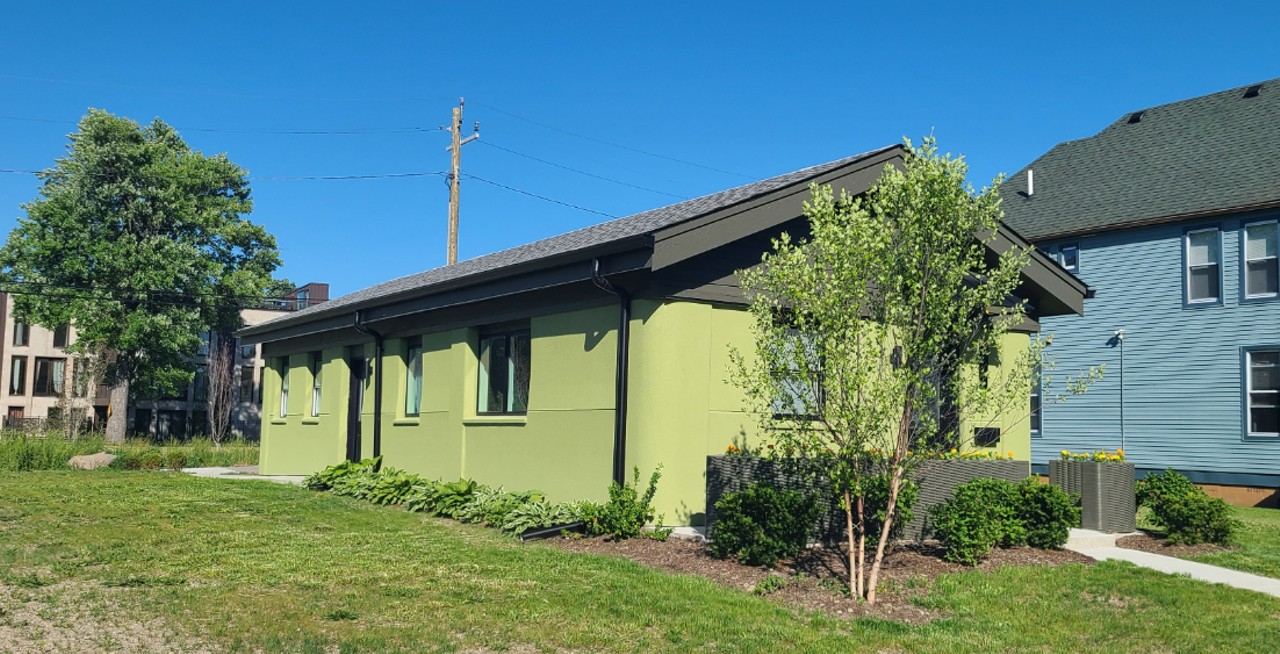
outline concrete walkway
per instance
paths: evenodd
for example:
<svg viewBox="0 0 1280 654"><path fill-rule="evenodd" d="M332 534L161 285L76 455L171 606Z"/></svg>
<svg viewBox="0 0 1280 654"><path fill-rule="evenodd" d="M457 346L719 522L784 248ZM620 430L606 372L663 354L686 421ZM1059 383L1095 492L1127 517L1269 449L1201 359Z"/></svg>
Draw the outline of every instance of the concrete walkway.
<svg viewBox="0 0 1280 654"><path fill-rule="evenodd" d="M1065 548L1098 560L1120 560L1169 574L1185 575L1201 581L1221 584L1280 597L1280 580L1210 565L1133 549L1115 546L1116 539L1130 534L1109 534L1073 528Z"/></svg>
<svg viewBox="0 0 1280 654"><path fill-rule="evenodd" d="M223 467L206 467L202 468L183 468L183 472L197 477L242 480L258 480L284 484L301 485L304 476L265 476L257 474L255 467L251 470Z"/></svg>

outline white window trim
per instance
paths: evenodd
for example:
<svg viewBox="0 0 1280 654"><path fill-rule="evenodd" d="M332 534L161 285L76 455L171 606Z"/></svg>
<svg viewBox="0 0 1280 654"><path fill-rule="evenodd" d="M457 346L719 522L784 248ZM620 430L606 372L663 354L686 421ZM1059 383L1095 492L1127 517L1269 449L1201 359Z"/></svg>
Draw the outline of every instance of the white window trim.
<svg viewBox="0 0 1280 654"><path fill-rule="evenodd" d="M311 417L320 417L322 401L322 382L323 360L322 356L314 356L311 364L312 368L311 372L312 376L312 396Z"/></svg>
<svg viewBox="0 0 1280 654"><path fill-rule="evenodd" d="M279 417L283 418L287 417L288 402L289 394L289 379L290 367L287 361L282 363L280 369L281 379L280 394Z"/></svg>
<svg viewBox="0 0 1280 654"><path fill-rule="evenodd" d="M1244 374L1245 378L1244 415L1245 422L1244 426L1246 435L1252 438L1273 438L1280 437L1280 432L1253 432L1250 427L1252 412L1252 398L1254 393L1272 393L1277 395L1277 399L1280 399L1280 391L1254 391L1252 385L1252 357L1257 352L1273 352L1280 351L1280 348L1257 347L1245 351L1245 367Z"/></svg>
<svg viewBox="0 0 1280 654"><path fill-rule="evenodd" d="M1275 219L1256 221L1243 225L1240 244L1241 272L1241 285L1246 299L1261 299L1276 298L1279 294L1273 293L1250 294L1248 291L1247 278L1248 265L1251 261L1268 260L1277 261L1276 265L1280 266L1276 256L1253 259L1247 258L1248 232L1250 227L1261 225L1277 225L1277 238L1280 238L1280 222Z"/></svg>
<svg viewBox="0 0 1280 654"><path fill-rule="evenodd" d="M1058 257L1060 265L1067 271L1078 275L1080 269L1081 249L1078 242L1066 243L1059 246L1058 251ZM1067 259L1065 250L1074 248L1075 252L1076 265L1072 266L1067 266Z"/></svg>
<svg viewBox="0 0 1280 654"><path fill-rule="evenodd" d="M1189 230L1183 233L1184 287L1184 302L1189 305L1216 304L1223 302L1222 265L1222 252L1221 229L1217 227L1202 228ZM1216 266L1218 274L1218 294L1213 298L1191 299L1191 273L1192 267L1190 245L1192 234L1212 233L1216 236L1215 243L1217 258Z"/></svg>

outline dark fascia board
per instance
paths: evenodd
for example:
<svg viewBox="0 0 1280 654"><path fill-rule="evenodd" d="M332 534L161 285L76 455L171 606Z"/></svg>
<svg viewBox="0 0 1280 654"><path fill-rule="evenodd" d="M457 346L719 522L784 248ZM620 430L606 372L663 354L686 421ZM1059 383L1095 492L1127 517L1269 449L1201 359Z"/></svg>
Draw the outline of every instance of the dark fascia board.
<svg viewBox="0 0 1280 654"><path fill-rule="evenodd" d="M1280 208L1280 199L1272 200L1201 211L1180 213L1139 219L1081 229L1043 234L1036 236L1035 241L1043 241L1086 236L1129 229L1203 219L1209 219L1231 215L1274 210Z"/></svg>
<svg viewBox="0 0 1280 654"><path fill-rule="evenodd" d="M721 209L658 231L654 235L653 269L657 271L713 249L752 235L775 228L802 215L804 201L808 199L810 184L826 185L845 190L854 195L865 193L877 181L888 164L901 165L905 148L899 145L887 148L818 176L782 188L749 201Z"/></svg>
<svg viewBox="0 0 1280 654"><path fill-rule="evenodd" d="M1043 316L1064 315L1070 313L1084 315L1084 301L1089 289L1083 281L1064 269L1042 252L1033 248L1029 242L1015 231L1002 223L988 246L997 257L1012 248L1031 249L1031 258L1022 272L1023 286L1018 292L1020 296L1030 299L1036 304L1038 315Z"/></svg>
<svg viewBox="0 0 1280 654"><path fill-rule="evenodd" d="M645 247L606 255L598 250L578 254L578 260L565 262L553 267L541 266L517 276L502 275L480 284L452 285L451 289L441 291L432 286L433 293L414 295L405 294L397 301L380 301L344 306L340 310L320 318L272 327L269 323L236 332L243 344L254 344L282 340L291 340L316 334L342 331L352 327L355 311L360 310L365 323L376 323L405 316L545 290L592 279L593 259L600 258L602 273L610 276L648 269L651 251Z"/></svg>

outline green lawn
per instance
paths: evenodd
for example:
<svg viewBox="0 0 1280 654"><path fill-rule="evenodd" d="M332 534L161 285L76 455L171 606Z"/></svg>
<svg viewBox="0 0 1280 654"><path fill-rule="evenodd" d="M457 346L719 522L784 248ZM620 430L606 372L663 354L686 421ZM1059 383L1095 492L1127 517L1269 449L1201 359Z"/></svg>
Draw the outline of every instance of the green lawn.
<svg viewBox="0 0 1280 654"><path fill-rule="evenodd" d="M942 577L922 603L949 616L919 628L875 620L845 621L794 611L744 592L725 589L699 578L667 575L621 559L567 553L541 544L521 545L494 532L270 483L196 479L169 473L105 471L0 473L0 650L27 651L65 629L114 621L139 633L162 634L165 647L241 652L594 651L848 652L855 651L1271 651L1280 635L1280 599L1200 583L1116 563L1051 569L1014 568ZM125 635L104 629L84 650L143 649Z"/></svg>
<svg viewBox="0 0 1280 654"><path fill-rule="evenodd" d="M1187 557L1194 560L1276 578L1280 578L1280 510L1268 508L1233 507L1237 517L1242 521L1243 527L1238 533L1236 539L1237 549L1232 551Z"/></svg>

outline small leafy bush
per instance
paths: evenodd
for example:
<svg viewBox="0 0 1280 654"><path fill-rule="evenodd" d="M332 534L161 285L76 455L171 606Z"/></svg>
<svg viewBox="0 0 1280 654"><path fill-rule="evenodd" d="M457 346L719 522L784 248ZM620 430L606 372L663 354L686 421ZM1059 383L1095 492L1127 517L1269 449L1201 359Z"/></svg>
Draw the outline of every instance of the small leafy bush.
<svg viewBox="0 0 1280 654"><path fill-rule="evenodd" d="M374 471L380 466L381 457L371 458L357 462L345 461L325 468L304 478L303 483L304 487L314 490L329 490L338 482L348 477Z"/></svg>
<svg viewBox="0 0 1280 654"><path fill-rule="evenodd" d="M570 503L552 504L544 500L522 504L511 511L506 521L501 525L502 531L515 535L520 535L532 529L538 529L571 523L579 519L575 504Z"/></svg>
<svg viewBox="0 0 1280 654"><path fill-rule="evenodd" d="M1166 538L1172 543L1195 544L1205 542L1222 544L1229 543L1239 527L1239 521L1232 515L1230 507L1221 499L1211 497L1183 475L1172 470L1147 476L1138 482L1136 491L1139 504L1150 508L1152 521L1165 530Z"/></svg>
<svg viewBox="0 0 1280 654"><path fill-rule="evenodd" d="M644 493L639 493L637 489L640 482L640 472L638 466L634 470L634 480L631 484L621 485L614 482L609 489L609 501L590 514L584 517L588 534L594 536L606 536L616 539L628 539L640 536L644 526L653 519L652 501L661 475L661 465L651 475L648 486Z"/></svg>
<svg viewBox="0 0 1280 654"><path fill-rule="evenodd" d="M135 469L146 470L161 470L165 465L165 458L164 453L158 450L150 450L143 453L135 459Z"/></svg>
<svg viewBox="0 0 1280 654"><path fill-rule="evenodd" d="M378 505L394 505L403 504L415 487L424 481L420 476L397 469L385 469L380 472L371 474L373 481L363 498Z"/></svg>
<svg viewBox="0 0 1280 654"><path fill-rule="evenodd" d="M820 510L814 498L794 490L778 490L765 484L752 484L740 491L728 493L718 500L715 505L717 518L713 526L710 553L719 558L737 557L743 564L772 566L780 560L796 556L807 544L816 524Z"/></svg>
<svg viewBox="0 0 1280 654"><path fill-rule="evenodd" d="M166 467L172 470L177 471L182 469L188 467L188 458L187 454L181 450L170 450L164 453Z"/></svg>
<svg viewBox="0 0 1280 654"><path fill-rule="evenodd" d="M1042 549L1061 549L1067 542L1070 528L1080 524L1080 509L1077 499L1056 486L1040 483L1036 478L1029 478L1018 485L1020 500L1018 510L1025 529L1026 545Z"/></svg>
<svg viewBox="0 0 1280 654"><path fill-rule="evenodd" d="M866 541L868 547L875 547L878 543L887 513L890 479L888 473L871 477L864 493L866 517ZM919 493L919 485L908 479L903 479L900 485L895 511L894 520L890 530L890 544L900 539L905 527L915 516L914 509Z"/></svg>

